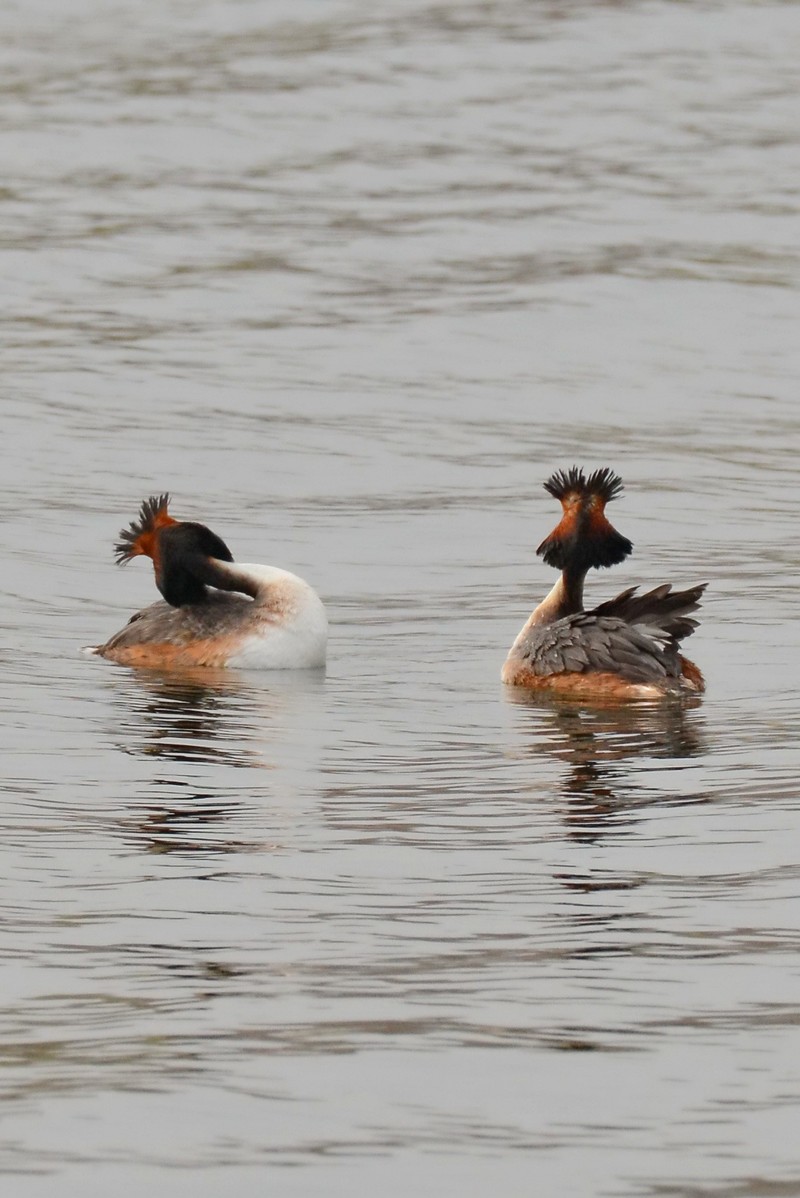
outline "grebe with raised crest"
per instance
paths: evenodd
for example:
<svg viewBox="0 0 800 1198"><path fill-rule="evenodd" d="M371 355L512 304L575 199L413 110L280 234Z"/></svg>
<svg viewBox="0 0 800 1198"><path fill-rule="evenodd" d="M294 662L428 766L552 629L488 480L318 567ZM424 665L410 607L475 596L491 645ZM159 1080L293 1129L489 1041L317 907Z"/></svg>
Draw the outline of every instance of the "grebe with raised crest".
<svg viewBox="0 0 800 1198"><path fill-rule="evenodd" d="M202 666L271 669L300 669L325 665L328 625L325 609L317 594L304 580L287 571L273 567L235 562L226 544L203 524L175 520L168 512L169 494L144 500L138 519L122 530L114 551L118 564L124 564L140 554L152 558L156 584L164 598L135 614L126 626L93 652L121 664L164 669Z"/></svg>
<svg viewBox="0 0 800 1198"><path fill-rule="evenodd" d="M562 571L556 585L532 614L514 642L502 670L502 680L509 685L578 698L625 701L702 693L706 687L699 668L679 653L680 643L696 629L698 622L689 615L698 608L706 583L681 591L673 591L671 584L663 584L639 596L635 586L587 612L583 605L583 583L589 568L609 567L622 561L632 552L632 543L614 529L605 516L605 506L623 491L622 480L608 468L598 469L587 478L580 468L554 472L543 488L562 503L562 520L536 550L546 563Z"/></svg>

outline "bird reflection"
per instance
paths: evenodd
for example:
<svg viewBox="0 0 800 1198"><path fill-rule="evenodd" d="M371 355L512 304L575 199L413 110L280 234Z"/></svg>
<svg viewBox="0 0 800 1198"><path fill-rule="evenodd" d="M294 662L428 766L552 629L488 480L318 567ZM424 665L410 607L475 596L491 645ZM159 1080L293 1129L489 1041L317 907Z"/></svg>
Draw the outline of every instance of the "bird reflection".
<svg viewBox="0 0 800 1198"><path fill-rule="evenodd" d="M313 672L282 672L269 683L253 683L248 674L233 671L201 668L178 671L133 670L128 674L126 689L116 691L127 710L115 733L124 733L124 742L118 745L123 752L168 759L184 764L220 764L269 770L270 765L264 754L265 742L278 741L291 723L292 708L304 708L325 682Z"/></svg>
<svg viewBox="0 0 800 1198"><path fill-rule="evenodd" d="M248 842L232 836L229 829L234 816L239 826L255 803L243 796L241 783L232 787L230 768L259 770L259 782L244 789L245 796L253 789L258 794L277 765L265 750L272 740L279 755L287 737L291 740L293 720L285 718L294 704L305 705L309 691L320 690L319 678L282 678L268 686L233 671L204 669L169 671L139 670L123 674L123 686L115 686L115 701L125 708L121 718L115 723L113 737L122 753L154 760L158 767L146 786L149 793L128 805L128 814L121 821L124 838L154 852L234 852L264 848L264 842Z"/></svg>
<svg viewBox="0 0 800 1198"><path fill-rule="evenodd" d="M131 814L124 822L124 840L138 848L144 847L153 853L228 853L252 850L257 846L242 839L231 837L228 826L233 816L244 814L244 805L230 796L195 792L188 786L180 798L175 794L177 788L173 782L171 801L164 797L159 801L131 805Z"/></svg>
<svg viewBox="0 0 800 1198"><path fill-rule="evenodd" d="M128 718L122 726L127 738L122 750L185 763L222 763L238 766L263 766L263 761L253 749L241 743L242 734L253 719L246 700L248 689L238 676L226 670L195 669L176 672L136 671L130 676L138 689L128 707ZM230 714L236 711L245 719L233 721Z"/></svg>
<svg viewBox="0 0 800 1198"><path fill-rule="evenodd" d="M666 762L697 757L704 751L702 727L698 701L679 701L655 705L629 705L592 709L525 694L511 694L511 702L535 715L536 738L529 751L539 754L544 750L568 766L558 791L564 800L563 817L571 839L592 843L611 830L617 832L636 823L636 810L665 801L687 803L707 801L704 794L666 795L649 781L641 765L647 758Z"/></svg>

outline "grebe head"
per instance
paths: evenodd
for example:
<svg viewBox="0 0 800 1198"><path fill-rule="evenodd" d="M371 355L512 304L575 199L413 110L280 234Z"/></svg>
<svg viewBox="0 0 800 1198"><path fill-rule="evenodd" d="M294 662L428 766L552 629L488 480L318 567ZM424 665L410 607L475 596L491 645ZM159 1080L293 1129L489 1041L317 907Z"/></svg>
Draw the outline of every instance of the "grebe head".
<svg viewBox="0 0 800 1198"><path fill-rule="evenodd" d="M160 560L156 570L156 583L164 599L175 608L200 601L205 594L206 584L213 584L216 579L210 558L231 563L234 557L223 541L203 524L189 522L179 522L163 529L160 534Z"/></svg>
<svg viewBox="0 0 800 1198"><path fill-rule="evenodd" d="M114 548L117 564L126 564L133 556L146 555L154 558L156 535L162 528L178 523L168 514L169 494L165 493L160 496L152 496L142 502L138 519L131 522L129 528L120 530L120 538Z"/></svg>
<svg viewBox="0 0 800 1198"><path fill-rule="evenodd" d="M556 471L544 484L544 489L562 503L563 515L558 527L538 546L537 552L547 564L562 570L572 570L585 573L589 568L608 567L623 561L632 551L632 543L616 531L606 518L604 513L606 504L619 496L623 489L623 483L619 476L606 467L595 471L586 478L582 470L574 466L569 470Z"/></svg>
<svg viewBox="0 0 800 1198"><path fill-rule="evenodd" d="M153 496L143 502L138 519L120 532L120 539L114 548L117 564L124 564L137 555L149 556L153 561L157 587L166 601L175 608L200 601L204 596L207 584L214 584L213 559L232 563L233 557L225 542L205 526L198 523L177 521L168 514L169 493Z"/></svg>

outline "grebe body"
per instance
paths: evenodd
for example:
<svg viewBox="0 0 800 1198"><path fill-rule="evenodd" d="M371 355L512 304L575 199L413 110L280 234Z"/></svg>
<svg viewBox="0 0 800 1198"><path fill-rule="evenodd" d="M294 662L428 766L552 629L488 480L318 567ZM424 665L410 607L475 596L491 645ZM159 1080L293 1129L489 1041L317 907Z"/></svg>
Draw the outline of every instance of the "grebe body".
<svg viewBox="0 0 800 1198"><path fill-rule="evenodd" d="M164 669L202 666L265 669L301 669L321 667L325 664L328 626L324 605L306 581L287 571L269 566L234 562L226 545L203 525L174 521L167 513L168 495L148 499L142 506L139 520L123 531L116 552L121 564L140 554L152 557L157 585L164 598L135 614L120 631L93 652L121 664Z"/></svg>
<svg viewBox="0 0 800 1198"><path fill-rule="evenodd" d="M502 671L502 680L509 685L592 701L606 699L614 701L645 700L701 693L706 688L699 668L679 653L680 643L694 631L698 622L689 615L697 609L706 584L675 592L670 584L663 584L639 596L635 586L587 612L583 605L583 585L587 570L619 563L632 551L632 543L613 528L604 515L605 505L622 492L622 481L608 469L598 470L587 478L577 467L556 473L545 484L545 489L562 502L562 521L537 550L547 563L562 570L557 584L530 617L512 645Z"/></svg>

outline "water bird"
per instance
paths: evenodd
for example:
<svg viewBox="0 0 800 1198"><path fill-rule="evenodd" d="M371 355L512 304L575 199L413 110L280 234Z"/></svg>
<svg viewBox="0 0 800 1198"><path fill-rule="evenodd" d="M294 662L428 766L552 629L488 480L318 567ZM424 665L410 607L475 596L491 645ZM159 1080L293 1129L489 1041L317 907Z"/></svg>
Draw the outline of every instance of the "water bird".
<svg viewBox="0 0 800 1198"><path fill-rule="evenodd" d="M120 631L92 651L105 658L125 665L160 668L229 667L268 669L302 669L325 665L328 625L324 606L315 591L302 579L288 571L265 565L237 563L221 538L201 523L175 520L169 513L169 493L144 500L138 518L120 532L114 555L121 565L142 554L153 561L156 585L163 598L135 614Z"/></svg>
<svg viewBox="0 0 800 1198"><path fill-rule="evenodd" d="M690 614L698 609L706 583L676 592L668 582L640 595L634 586L587 612L583 604L584 581L589 569L611 566L623 561L632 551L632 543L612 526L605 515L605 507L623 491L622 479L606 466L587 476L576 466L555 472L544 484L544 489L562 504L562 519L536 550L547 564L560 570L560 577L551 591L535 609L514 642L502 670L502 680L508 685L590 700L649 700L700 693L706 688L701 670L678 651L682 641L693 633L698 623Z"/></svg>

